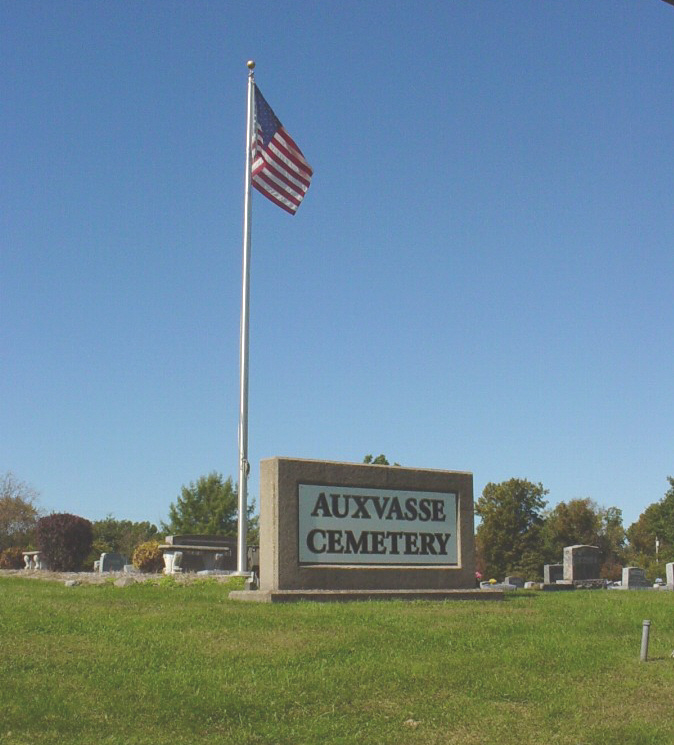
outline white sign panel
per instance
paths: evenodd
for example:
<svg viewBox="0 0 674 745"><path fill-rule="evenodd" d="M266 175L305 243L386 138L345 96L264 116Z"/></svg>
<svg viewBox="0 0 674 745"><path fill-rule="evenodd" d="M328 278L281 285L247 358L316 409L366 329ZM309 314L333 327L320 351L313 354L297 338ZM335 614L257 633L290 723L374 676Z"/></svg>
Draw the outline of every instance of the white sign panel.
<svg viewBox="0 0 674 745"><path fill-rule="evenodd" d="M301 563L322 564L457 565L457 493L374 489L353 487L299 484L299 558Z"/></svg>

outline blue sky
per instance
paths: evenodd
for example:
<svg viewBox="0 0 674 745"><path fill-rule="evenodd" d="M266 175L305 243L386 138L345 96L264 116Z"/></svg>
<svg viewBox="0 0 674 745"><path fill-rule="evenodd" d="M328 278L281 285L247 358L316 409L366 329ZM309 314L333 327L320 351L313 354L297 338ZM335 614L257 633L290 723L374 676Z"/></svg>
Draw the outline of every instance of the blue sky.
<svg viewBox="0 0 674 745"><path fill-rule="evenodd" d="M674 271L674 8L658 0L410 2L129 2L1 0L0 9L1 101L0 346L2 350L0 466L36 487L44 510L160 522L182 486L213 470L237 478L238 358L247 58L256 59L256 82L315 170L311 189L295 218L254 193L251 286L250 380L250 493L257 496L259 460L274 455L351 461L382 452L406 466L473 471L476 499L487 482L520 477L545 484L551 504L583 496L623 510L626 526L663 495L674 472L674 306L672 290Z"/></svg>

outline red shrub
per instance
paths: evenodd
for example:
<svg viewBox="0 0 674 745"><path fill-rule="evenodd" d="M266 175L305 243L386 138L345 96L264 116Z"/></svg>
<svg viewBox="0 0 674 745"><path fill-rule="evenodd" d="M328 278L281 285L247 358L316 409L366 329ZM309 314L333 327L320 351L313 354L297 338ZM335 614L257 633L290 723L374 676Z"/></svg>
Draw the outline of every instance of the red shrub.
<svg viewBox="0 0 674 745"><path fill-rule="evenodd" d="M81 567L91 548L93 540L92 524L87 520L77 516L63 513L49 515L38 520L36 531L37 546L41 553L41 560L46 563L49 569L60 571L78 571Z"/></svg>

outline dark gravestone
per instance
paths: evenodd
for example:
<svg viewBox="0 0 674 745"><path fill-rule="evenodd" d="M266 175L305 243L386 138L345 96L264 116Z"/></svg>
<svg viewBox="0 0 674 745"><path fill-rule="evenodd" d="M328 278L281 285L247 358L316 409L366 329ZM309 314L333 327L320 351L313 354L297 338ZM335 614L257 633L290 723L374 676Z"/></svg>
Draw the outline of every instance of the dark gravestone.
<svg viewBox="0 0 674 745"><path fill-rule="evenodd" d="M123 571L125 564L128 564L128 558L119 553L102 553L100 558L99 571L102 573L116 571Z"/></svg>
<svg viewBox="0 0 674 745"><path fill-rule="evenodd" d="M595 546L585 545L576 545L564 547L564 558L563 563L564 581L572 581L599 579L600 563L599 548Z"/></svg>
<svg viewBox="0 0 674 745"><path fill-rule="evenodd" d="M553 584L564 578L563 564L546 564L544 567L544 584Z"/></svg>
<svg viewBox="0 0 674 745"><path fill-rule="evenodd" d="M622 586L628 589L638 589L649 588L653 585L647 580L643 569L636 567L624 567L622 571Z"/></svg>
<svg viewBox="0 0 674 745"><path fill-rule="evenodd" d="M518 588L524 588L525 581L523 578L516 576L506 576L504 580L504 585L512 585Z"/></svg>

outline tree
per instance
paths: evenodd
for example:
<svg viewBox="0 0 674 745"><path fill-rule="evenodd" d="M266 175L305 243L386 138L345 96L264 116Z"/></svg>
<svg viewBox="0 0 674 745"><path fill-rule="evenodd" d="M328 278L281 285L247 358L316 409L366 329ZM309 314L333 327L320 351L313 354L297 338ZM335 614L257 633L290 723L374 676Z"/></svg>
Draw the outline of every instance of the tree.
<svg viewBox="0 0 674 745"><path fill-rule="evenodd" d="M375 457L371 454L369 454L364 457L363 462L364 464L379 465L390 465L389 461L383 453ZM397 462L392 465L397 466L401 466Z"/></svg>
<svg viewBox="0 0 674 745"><path fill-rule="evenodd" d="M159 530L155 525L147 521L139 522L134 522L127 520L117 520L111 515L107 515L104 519L92 522L93 542L91 551L85 562L84 567L88 569L93 568L94 562L100 558L101 553L108 552L118 552L131 559L137 546L145 542L160 539Z"/></svg>
<svg viewBox="0 0 674 745"><path fill-rule="evenodd" d="M10 471L0 475L0 551L10 547L18 547L25 548L34 541L34 533L39 515L39 511L35 504L37 497L37 492L27 484L16 479Z"/></svg>
<svg viewBox="0 0 674 745"><path fill-rule="evenodd" d="M532 579L540 576L542 572L543 558L541 529L543 524L542 511L546 504L544 497L548 492L540 483L536 484L522 479L513 478L500 484L488 483L476 504L475 512L482 520L477 530L476 539L480 568L490 576L504 576L508 574L520 574Z"/></svg>
<svg viewBox="0 0 674 745"><path fill-rule="evenodd" d="M657 538L659 542L659 548L658 557L661 562L674 561L674 478L670 476L666 478L670 485L664 496L659 502L649 505L636 522L628 528L627 535L629 542L629 551L632 558L637 556L650 558L655 561L655 543Z"/></svg>
<svg viewBox="0 0 674 745"><path fill-rule="evenodd" d="M147 521L139 522L133 522L129 520L117 520L112 515L108 515L102 520L92 522L93 532L94 548L98 554L105 552L118 552L130 558L136 547L142 543L159 538L159 530L155 525Z"/></svg>
<svg viewBox="0 0 674 745"><path fill-rule="evenodd" d="M616 580L620 572L625 540L625 534L622 524L622 513L620 509L613 507L606 508L598 506L592 499L572 499L567 503L561 502L553 509L544 514L544 524L541 532L545 559L549 563L557 563L561 561L564 547L578 544L599 546L602 568L601 575Z"/></svg>
<svg viewBox="0 0 674 745"><path fill-rule="evenodd" d="M238 500L237 491L230 476L225 481L220 473L213 472L207 476L203 476L188 486L182 486L181 493L175 503L171 503L169 510L169 522L161 525L167 533L180 534L209 534L233 537L237 536L238 520ZM252 503L248 508L248 543L256 543L258 534L257 517L253 518L254 507Z"/></svg>

